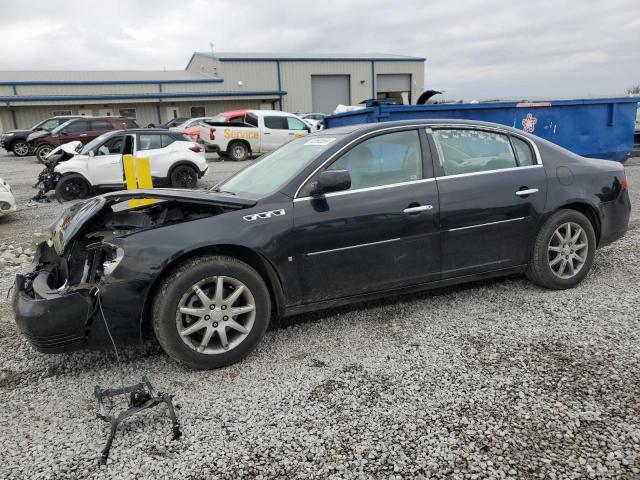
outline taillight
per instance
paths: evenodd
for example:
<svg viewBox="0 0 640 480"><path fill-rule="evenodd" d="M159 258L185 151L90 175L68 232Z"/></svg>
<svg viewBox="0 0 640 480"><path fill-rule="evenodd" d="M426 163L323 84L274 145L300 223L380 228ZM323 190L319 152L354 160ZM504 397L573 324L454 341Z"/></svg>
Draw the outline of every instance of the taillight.
<svg viewBox="0 0 640 480"><path fill-rule="evenodd" d="M628 179L626 175L625 176L621 184L621 189L624 190L628 189Z"/></svg>
<svg viewBox="0 0 640 480"><path fill-rule="evenodd" d="M203 151L201 146L197 144L194 144L191 148L190 146L190 150L194 152L199 153Z"/></svg>
<svg viewBox="0 0 640 480"><path fill-rule="evenodd" d="M215 140L215 135L216 129L214 128L210 128L210 140Z"/></svg>

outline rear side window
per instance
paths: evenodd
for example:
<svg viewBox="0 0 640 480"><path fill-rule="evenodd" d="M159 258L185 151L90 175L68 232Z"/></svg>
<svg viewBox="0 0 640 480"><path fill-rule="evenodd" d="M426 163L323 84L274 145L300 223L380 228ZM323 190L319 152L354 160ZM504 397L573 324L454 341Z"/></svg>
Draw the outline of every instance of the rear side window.
<svg viewBox="0 0 640 480"><path fill-rule="evenodd" d="M438 129L433 131L433 136L444 171L446 175L454 175L512 168L517 166L516 159L508 136L492 132L472 129Z"/></svg>
<svg viewBox="0 0 640 480"><path fill-rule="evenodd" d="M84 132L89 130L89 122L84 120L77 120L79 121L72 122L63 129L63 131L69 133L80 132Z"/></svg>
<svg viewBox="0 0 640 480"><path fill-rule="evenodd" d="M247 113L245 117L245 123L252 126L257 127L258 127L258 117L251 113Z"/></svg>
<svg viewBox="0 0 640 480"><path fill-rule="evenodd" d="M411 130L380 135L362 142L350 150L333 163L328 170L348 170L351 177L351 190L419 180L423 178L422 157L418 131Z"/></svg>
<svg viewBox="0 0 640 480"><path fill-rule="evenodd" d="M534 157L531 148L527 142L519 138L515 137L511 137L512 142L516 153L518 164L520 166L529 166L535 164Z"/></svg>
<svg viewBox="0 0 640 480"><path fill-rule="evenodd" d="M166 147L174 142L175 140L172 136L168 135L161 135L161 144L162 148Z"/></svg>
<svg viewBox="0 0 640 480"><path fill-rule="evenodd" d="M271 129L280 129L289 130L288 125L285 117L281 116L264 116L265 127Z"/></svg>
<svg viewBox="0 0 640 480"><path fill-rule="evenodd" d="M96 131L102 131L113 130L113 126L112 125L109 121L105 120L95 120L91 122L91 130Z"/></svg>
<svg viewBox="0 0 640 480"><path fill-rule="evenodd" d="M139 135L139 139L138 150L149 150L158 149L162 148L162 142L161 135L143 134Z"/></svg>

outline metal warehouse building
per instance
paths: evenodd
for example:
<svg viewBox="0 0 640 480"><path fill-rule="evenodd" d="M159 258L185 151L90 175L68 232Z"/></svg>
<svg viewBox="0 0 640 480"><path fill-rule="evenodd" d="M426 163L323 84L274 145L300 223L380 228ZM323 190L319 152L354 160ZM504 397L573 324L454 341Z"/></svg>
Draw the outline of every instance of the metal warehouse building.
<svg viewBox="0 0 640 480"><path fill-rule="evenodd" d="M89 115L119 115L136 117L141 125L164 123L169 118L207 116L229 109L244 108L278 109L294 112L316 112L331 113L338 104L353 105L370 98L395 98L401 103L413 103L424 88L424 58L386 54L323 54L219 53L195 52L184 70L170 71L0 71L0 131L12 128L27 128L41 120L54 115L82 114Z"/></svg>

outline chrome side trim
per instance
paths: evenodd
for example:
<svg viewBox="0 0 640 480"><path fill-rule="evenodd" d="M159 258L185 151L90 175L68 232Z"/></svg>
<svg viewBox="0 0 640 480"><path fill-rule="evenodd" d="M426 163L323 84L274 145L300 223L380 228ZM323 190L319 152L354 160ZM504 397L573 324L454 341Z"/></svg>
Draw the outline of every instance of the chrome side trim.
<svg viewBox="0 0 640 480"><path fill-rule="evenodd" d="M486 223L462 227L455 228L446 230L448 232L460 231L470 229L500 224L524 220L528 217L519 217L517 218L510 219L499 221Z"/></svg>
<svg viewBox="0 0 640 480"><path fill-rule="evenodd" d="M359 189L351 190L347 190L335 192L328 193L322 196L318 197L302 197L294 198L294 202L298 202L320 198L328 198L336 196L349 195L349 194L372 191L404 186L416 184L432 182L436 180L435 178L431 178L425 179L418 180L384 185L372 187L368 187Z"/></svg>
<svg viewBox="0 0 640 480"><path fill-rule="evenodd" d="M526 169L538 168L542 168L544 165L530 165L532 166L512 167L506 168L493 170L474 172L460 174L448 175L436 177L438 181L441 180L459 178L481 175L486 174L490 174L503 172L516 171Z"/></svg>
<svg viewBox="0 0 640 480"><path fill-rule="evenodd" d="M456 128L476 128L476 129L492 131L504 134L516 136L529 144L533 148L536 159L537 165L543 165L542 160L537 146L534 141L523 135L517 131L513 132L499 127L495 127L476 124L441 124L437 125L429 125L428 128L443 129L448 129L449 127ZM526 168L531 166L524 166L522 167L515 167L518 168Z"/></svg>
<svg viewBox="0 0 640 480"><path fill-rule="evenodd" d="M542 162L540 154L536 144L530 139L516 132L513 132L502 128L487 126L479 124L438 124L427 124L423 123L417 124L401 125L393 127L389 127L371 132L364 133L344 145L320 165L301 182L294 195L294 201L301 198L306 199L312 197L298 197L300 191L307 182L321 169L354 143L369 136L374 136L379 133L389 131L416 128L422 128L426 129L441 128L445 129L449 127L456 128L472 128L488 130L510 135L516 136L527 142L533 148L536 159L538 165L530 166L514 167L518 169L538 166L542 166ZM423 179L425 180L434 180L433 179ZM352 191L360 191L365 189Z"/></svg>
<svg viewBox="0 0 640 480"><path fill-rule="evenodd" d="M394 242L401 240L400 238L395 238L374 242L349 246L345 247L307 253L306 252L305 256L313 256L322 254L335 252L348 250L363 247Z"/></svg>

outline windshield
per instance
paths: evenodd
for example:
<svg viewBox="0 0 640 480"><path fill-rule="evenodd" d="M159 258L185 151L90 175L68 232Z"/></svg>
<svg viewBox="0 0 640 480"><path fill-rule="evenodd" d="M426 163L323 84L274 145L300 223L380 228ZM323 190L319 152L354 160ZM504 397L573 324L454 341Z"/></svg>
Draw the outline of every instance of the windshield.
<svg viewBox="0 0 640 480"><path fill-rule="evenodd" d="M110 132L102 135L96 138L85 145L79 153L83 155L88 155L90 151L94 150L95 148L99 146L107 139L115 133Z"/></svg>
<svg viewBox="0 0 640 480"><path fill-rule="evenodd" d="M263 156L257 161L219 185L214 187L214 191L219 191L237 194L248 194L252 196L262 196L273 193L281 188L311 164L323 151L327 149L337 140L336 136L315 136L300 138L287 143L276 150Z"/></svg>

